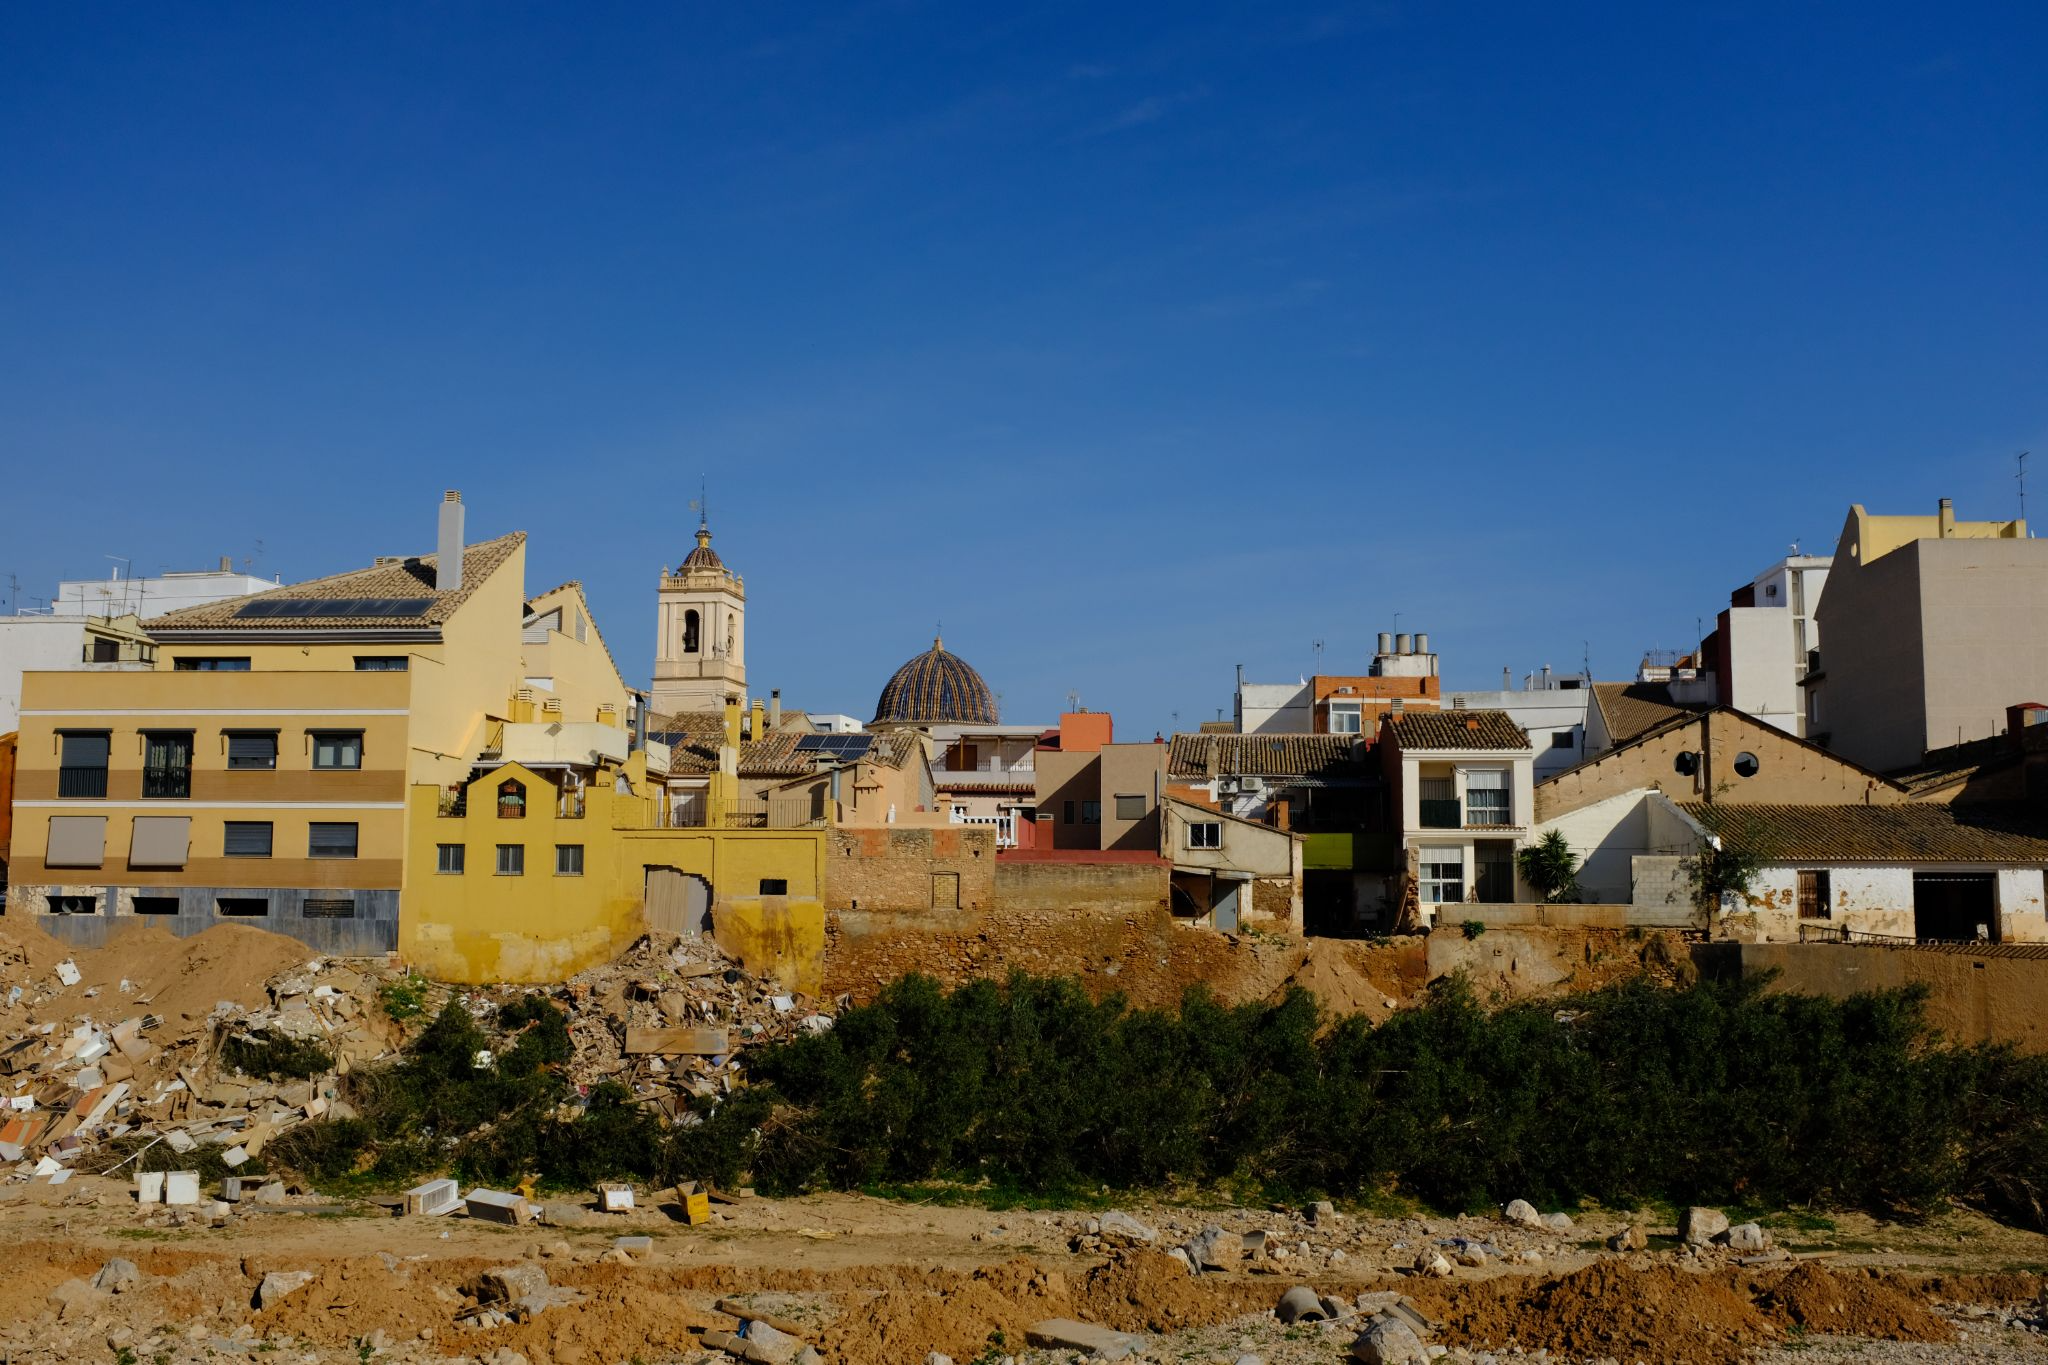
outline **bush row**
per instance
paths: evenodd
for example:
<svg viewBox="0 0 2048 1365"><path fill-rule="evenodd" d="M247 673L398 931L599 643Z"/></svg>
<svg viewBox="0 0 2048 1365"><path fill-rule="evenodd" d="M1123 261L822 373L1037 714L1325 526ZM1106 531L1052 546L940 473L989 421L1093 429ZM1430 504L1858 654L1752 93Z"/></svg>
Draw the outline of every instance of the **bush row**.
<svg viewBox="0 0 2048 1365"><path fill-rule="evenodd" d="M1456 981L1375 1028L1359 1018L1327 1021L1309 994L1227 1008L1197 989L1176 1012L1132 1010L1119 1000L1092 1001L1072 980L1020 977L953 990L912 975L839 1017L834 1030L748 1053L755 1086L708 1114L671 1128L614 1086L597 1087L577 1117L563 1117L566 1090L552 1064L568 1056L562 1017L543 1001L497 1023L511 1041L495 1068L478 1071L472 1056L493 1037L456 1006L438 1018L396 1067L351 1079L361 1123L307 1127L280 1153L318 1173L365 1169L390 1179L452 1164L470 1178L505 1180L533 1172L567 1185L605 1178L751 1180L778 1193L934 1180L981 1182L1051 1193L1249 1179L1273 1193L1353 1196L1393 1190L1445 1210L1487 1207L1517 1196L1548 1204L1712 1201L1850 1207L1897 1215L1961 1196L2015 1222L2045 1225L2037 1173L2048 1168L2048 1061L1997 1047L1944 1047L1911 991L1833 1000L1765 992L1755 983L1705 982L1677 991L1638 982L1560 1000L1486 1008Z"/></svg>

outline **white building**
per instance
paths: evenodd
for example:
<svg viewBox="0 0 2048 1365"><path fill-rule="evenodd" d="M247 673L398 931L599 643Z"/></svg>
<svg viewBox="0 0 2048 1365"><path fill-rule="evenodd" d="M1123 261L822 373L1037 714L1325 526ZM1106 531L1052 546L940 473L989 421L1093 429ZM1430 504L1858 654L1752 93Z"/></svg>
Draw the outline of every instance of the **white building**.
<svg viewBox="0 0 2048 1365"><path fill-rule="evenodd" d="M229 558L222 556L218 570L169 572L155 577L122 577L118 571L105 580L61 580L51 614L78 617L108 617L131 615L147 620L180 609L202 606L267 591L277 586L279 582L232 570Z"/></svg>
<svg viewBox="0 0 2048 1365"><path fill-rule="evenodd" d="M18 729L23 674L28 671L110 670L146 670L153 667L155 646L132 613L111 618L82 615L32 614L0 617L0 735Z"/></svg>
<svg viewBox="0 0 2048 1365"><path fill-rule="evenodd" d="M1443 705L1449 710L1502 711L1527 733L1533 748L1534 781L1540 782L1586 758L1586 722L1593 694L1589 683L1581 677L1558 677L1547 666L1526 676L1520 689L1505 688L1499 691L1459 691L1446 694Z"/></svg>
<svg viewBox="0 0 2048 1365"><path fill-rule="evenodd" d="M1402 840L1414 873L1413 911L1424 928L1440 923L1458 903L1512 903L1519 899L1515 855L1529 841L1535 820L1532 751L1527 734L1502 711L1406 711L1386 717L1380 732L1379 748L1392 785Z"/></svg>

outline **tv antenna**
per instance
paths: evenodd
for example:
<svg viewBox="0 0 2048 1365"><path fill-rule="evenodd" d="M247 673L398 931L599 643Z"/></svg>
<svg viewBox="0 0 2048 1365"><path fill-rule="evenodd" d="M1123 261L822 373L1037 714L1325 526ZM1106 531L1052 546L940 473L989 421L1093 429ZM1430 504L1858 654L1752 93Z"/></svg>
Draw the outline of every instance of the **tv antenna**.
<svg viewBox="0 0 2048 1365"><path fill-rule="evenodd" d="M1315 660L1315 672L1320 675L1322 658L1325 645L1325 641L1321 639L1315 639L1312 644Z"/></svg>
<svg viewBox="0 0 2048 1365"><path fill-rule="evenodd" d="M2020 519L2023 523L2026 517L2025 506L2026 484L2025 462L2030 452L2022 451L2016 454L2017 471L2016 476L2018 487L2019 511Z"/></svg>
<svg viewBox="0 0 2048 1365"><path fill-rule="evenodd" d="M20 583L18 577L10 572L8 576L9 594L9 615L18 614L18 604Z"/></svg>
<svg viewBox="0 0 2048 1365"><path fill-rule="evenodd" d="M1079 711L1080 692L1071 688L1067 694L1068 712L1074 713Z"/></svg>

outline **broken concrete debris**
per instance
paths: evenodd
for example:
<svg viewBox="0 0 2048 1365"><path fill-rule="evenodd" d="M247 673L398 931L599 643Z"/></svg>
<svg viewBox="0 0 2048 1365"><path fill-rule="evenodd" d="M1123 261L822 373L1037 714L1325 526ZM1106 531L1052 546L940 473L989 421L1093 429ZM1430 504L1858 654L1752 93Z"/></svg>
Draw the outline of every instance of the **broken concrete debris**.
<svg viewBox="0 0 2048 1365"><path fill-rule="evenodd" d="M264 1275L256 1291L255 1302L258 1309L267 1310L286 1296L310 1283L316 1276L310 1271L270 1271Z"/></svg>
<svg viewBox="0 0 2048 1365"><path fill-rule="evenodd" d="M428 1020L451 999L485 1020L501 1006L538 992L566 1013L574 1051L563 1071L583 1094L600 1081L617 1082L672 1123L695 1123L691 1103L714 1102L746 1084L745 1049L830 1028L818 1002L747 974L712 942L649 933L616 959L553 987L454 988L421 982L394 959L312 959L257 980L233 977L233 959L180 959L163 980L140 979L131 962L117 972L96 967L97 950L82 950L48 970L25 973L0 998L0 1162L14 1163L13 1178L63 1181L72 1169L164 1168L163 1148L178 1156L209 1150L229 1169L248 1168L271 1140L308 1121L356 1117L341 1095L341 1077L365 1064L396 1056L407 1032L385 1007L387 986L419 993L406 1017ZM242 1071L270 1054L328 1068L307 1079L272 1079ZM142 1203L197 1203L167 1189ZM94 1165L95 1149L116 1141L119 1154ZM686 1222L709 1218L684 1200ZM454 1207L437 1194L427 1214ZM262 1000L253 1008L223 997Z"/></svg>
<svg viewBox="0 0 2048 1365"><path fill-rule="evenodd" d="M1080 1351L1106 1361L1121 1360L1131 1355L1142 1345L1139 1338L1095 1325L1067 1319L1048 1319L1030 1325L1026 1330L1027 1345L1044 1349Z"/></svg>

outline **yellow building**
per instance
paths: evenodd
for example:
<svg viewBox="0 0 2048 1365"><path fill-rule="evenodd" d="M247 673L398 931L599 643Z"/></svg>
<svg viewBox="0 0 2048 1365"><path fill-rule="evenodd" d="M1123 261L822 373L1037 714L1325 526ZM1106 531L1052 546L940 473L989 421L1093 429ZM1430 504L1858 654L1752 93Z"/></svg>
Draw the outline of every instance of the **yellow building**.
<svg viewBox="0 0 2048 1365"><path fill-rule="evenodd" d="M464 547L462 502L451 492L440 507L440 551L176 613L146 623L158 651L148 672L25 674L7 906L72 941L95 942L130 916L147 916L181 934L237 917L334 953L418 952L422 965L460 979L547 979L614 953L637 933L650 880L661 910L701 878L704 898L816 897L823 833L675 828L646 762L666 768L666 747L632 750L628 693L576 582L526 597L523 532ZM509 780L521 785L525 839L506 837L494 786ZM514 844L535 861L499 876L497 845ZM444 845L464 850L461 873L446 871Z"/></svg>

